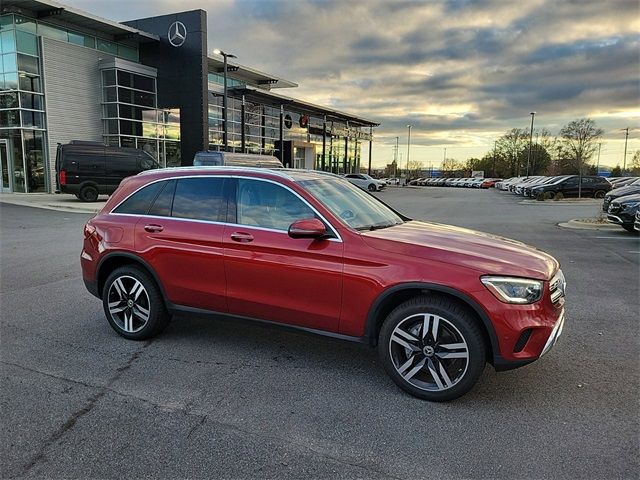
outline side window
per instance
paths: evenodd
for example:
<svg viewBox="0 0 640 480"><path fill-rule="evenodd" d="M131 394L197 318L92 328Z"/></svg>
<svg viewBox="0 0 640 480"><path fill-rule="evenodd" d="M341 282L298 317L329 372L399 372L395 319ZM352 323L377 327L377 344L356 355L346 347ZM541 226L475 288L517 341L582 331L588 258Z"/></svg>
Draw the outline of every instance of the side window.
<svg viewBox="0 0 640 480"><path fill-rule="evenodd" d="M165 186L158 195L149 210L148 215L167 217L171 216L173 202L176 183L176 180L170 180L165 182L164 181Z"/></svg>
<svg viewBox="0 0 640 480"><path fill-rule="evenodd" d="M237 224L287 231L290 225L296 220L315 217L313 210L290 191L278 185L269 182L257 180L240 179L238 186L237 209Z"/></svg>
<svg viewBox="0 0 640 480"><path fill-rule="evenodd" d="M163 188L167 182L156 182L140 189L128 198L115 209L113 213L141 215L146 215L150 206L158 194Z"/></svg>
<svg viewBox="0 0 640 480"><path fill-rule="evenodd" d="M142 152L139 157L140 161L140 167L142 170L146 170L159 168L159 166L157 162L150 156L144 152Z"/></svg>
<svg viewBox="0 0 640 480"><path fill-rule="evenodd" d="M563 183L564 186L576 186L578 183L578 179L576 178L570 178L566 180Z"/></svg>
<svg viewBox="0 0 640 480"><path fill-rule="evenodd" d="M206 177L198 177L194 178L188 178L178 179L173 202L172 217L221 222L226 220L225 212L226 202L224 198L223 190L224 178Z"/></svg>

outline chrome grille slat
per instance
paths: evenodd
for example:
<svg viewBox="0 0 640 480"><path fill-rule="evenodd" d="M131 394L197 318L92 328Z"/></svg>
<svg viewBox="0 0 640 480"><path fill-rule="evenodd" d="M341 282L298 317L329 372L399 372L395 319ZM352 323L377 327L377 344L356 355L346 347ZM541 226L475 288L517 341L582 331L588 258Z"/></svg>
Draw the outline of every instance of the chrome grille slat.
<svg viewBox="0 0 640 480"><path fill-rule="evenodd" d="M561 270L558 271L550 283L550 295L552 303L557 304L560 300L564 298L565 294L566 281L563 274Z"/></svg>

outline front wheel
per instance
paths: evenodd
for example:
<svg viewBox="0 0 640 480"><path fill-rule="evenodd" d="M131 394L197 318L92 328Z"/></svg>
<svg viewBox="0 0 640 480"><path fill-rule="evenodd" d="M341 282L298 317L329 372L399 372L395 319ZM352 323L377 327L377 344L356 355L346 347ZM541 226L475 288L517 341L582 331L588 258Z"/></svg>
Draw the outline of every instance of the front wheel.
<svg viewBox="0 0 640 480"><path fill-rule="evenodd" d="M368 187L368 191L371 192L375 192L377 189L375 185L373 184L369 184Z"/></svg>
<svg viewBox="0 0 640 480"><path fill-rule="evenodd" d="M398 386L412 395L429 401L448 401L464 395L475 385L484 368L486 361L486 349L482 332L470 314L454 302L442 296L420 296L407 301L395 308L386 319L380 332L378 347L380 359L386 371Z"/></svg>
<svg viewBox="0 0 640 480"><path fill-rule="evenodd" d="M170 317L166 311L162 295L159 288L147 272L136 266L131 265L121 267L113 271L108 277L105 283L102 296L104 312L111 326L119 335L132 340L142 340L150 338L160 333L167 325Z"/></svg>
<svg viewBox="0 0 640 480"><path fill-rule="evenodd" d="M599 199L605 198L604 197L606 193L606 192L602 190L599 190L594 193L594 198Z"/></svg>

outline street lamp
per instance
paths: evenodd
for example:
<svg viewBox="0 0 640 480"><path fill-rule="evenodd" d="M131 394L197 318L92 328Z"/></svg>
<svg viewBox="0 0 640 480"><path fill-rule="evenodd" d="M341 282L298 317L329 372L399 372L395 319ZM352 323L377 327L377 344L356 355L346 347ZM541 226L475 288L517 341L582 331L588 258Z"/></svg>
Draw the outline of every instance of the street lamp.
<svg viewBox="0 0 640 480"><path fill-rule="evenodd" d="M218 49L216 49L212 52L217 55L221 55L223 58L223 108L222 115L223 121L223 139L224 151L228 151L228 141L227 102L227 71L228 67L227 58L237 58L235 55L226 53Z"/></svg>
<svg viewBox="0 0 640 480"><path fill-rule="evenodd" d="M407 161L406 165L407 177L408 179L409 173L409 163L410 147L411 135L411 131L412 125L407 125L408 130L408 134L407 153Z"/></svg>
<svg viewBox="0 0 640 480"><path fill-rule="evenodd" d="M530 138L528 153L527 162L527 168L526 173L528 179L529 176L529 171L531 154L532 146L532 139L533 129L534 119L536 112L532 112L530 113L531 117L531 121Z"/></svg>

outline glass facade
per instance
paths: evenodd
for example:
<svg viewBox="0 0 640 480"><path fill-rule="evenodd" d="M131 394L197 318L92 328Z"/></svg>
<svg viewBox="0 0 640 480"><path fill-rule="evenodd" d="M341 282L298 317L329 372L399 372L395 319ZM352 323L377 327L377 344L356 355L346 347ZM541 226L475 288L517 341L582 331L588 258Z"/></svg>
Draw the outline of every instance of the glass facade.
<svg viewBox="0 0 640 480"><path fill-rule="evenodd" d="M115 68L102 69L103 107L103 122L104 136L107 144L141 149L149 153L163 166L177 166L181 165L180 150L180 113L178 109L157 109L156 78Z"/></svg>
<svg viewBox="0 0 640 480"><path fill-rule="evenodd" d="M0 17L0 141L6 148L8 156L2 158L2 170L8 172L7 177L3 175L2 190L27 193L47 191L48 185L48 173L46 151L45 103L42 88L40 56L36 22L21 16L9 14Z"/></svg>
<svg viewBox="0 0 640 480"><path fill-rule="evenodd" d="M293 167L322 169L323 118L290 109L284 109L283 140L293 142ZM348 122L328 121L326 130L327 134L325 142L325 170L337 173L351 173L360 170L362 140L369 140L370 135L360 127L349 126ZM280 108L272 106L245 101L244 128L246 153L277 155L277 148L280 138ZM209 150L219 150L223 148L223 127L222 110L223 98L218 86L213 91L210 84L208 99ZM235 97L228 93L228 146L230 152L242 152L242 98ZM310 163L305 149L313 149L313 158ZM301 121L301 117L305 117L306 121Z"/></svg>

